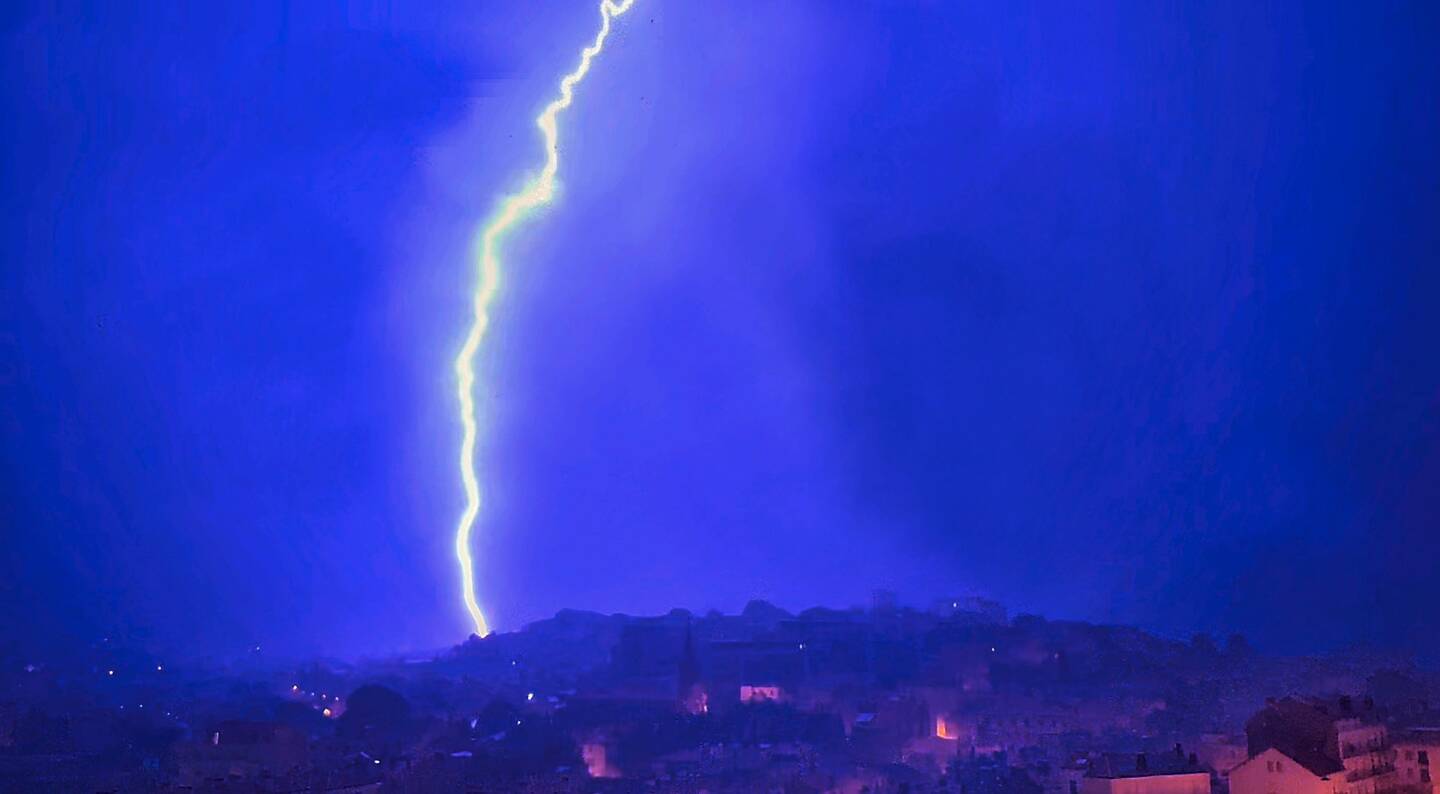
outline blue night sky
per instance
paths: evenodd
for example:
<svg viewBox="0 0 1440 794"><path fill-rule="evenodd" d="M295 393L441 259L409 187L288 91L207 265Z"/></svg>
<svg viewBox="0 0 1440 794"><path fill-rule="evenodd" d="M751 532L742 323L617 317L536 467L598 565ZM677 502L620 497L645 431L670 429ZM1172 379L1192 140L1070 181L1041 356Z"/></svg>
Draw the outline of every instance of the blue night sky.
<svg viewBox="0 0 1440 794"><path fill-rule="evenodd" d="M635 612L738 607L758 596L792 608L860 603L882 586L917 604L942 594L987 593L1018 611L1137 624L1169 634L1244 631L1262 649L1309 652L1363 642L1440 654L1433 616L1440 592L1440 82L1436 3L711 3L638 0L561 122L561 194L505 247L506 280L481 361L481 473L487 497L475 545L481 602L502 631L568 607ZM11 640L44 645L127 631L160 648L222 655L260 641L285 652L350 654L450 645L468 632L451 545L461 497L451 361L467 328L474 234L492 208L543 156L532 121L599 22L594 3L272 2L240 4L22 3L0 12L5 82L0 91L0 452L0 627Z"/></svg>

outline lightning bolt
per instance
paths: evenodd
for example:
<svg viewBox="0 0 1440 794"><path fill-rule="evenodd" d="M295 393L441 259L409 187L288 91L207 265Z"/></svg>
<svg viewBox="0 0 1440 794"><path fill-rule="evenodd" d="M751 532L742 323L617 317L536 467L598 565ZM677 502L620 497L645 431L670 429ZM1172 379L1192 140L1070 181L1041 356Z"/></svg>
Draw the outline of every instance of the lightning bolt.
<svg viewBox="0 0 1440 794"><path fill-rule="evenodd" d="M476 597L470 540L481 503L481 495L474 463L477 437L477 423L473 393L475 380L474 359L490 322L490 308L498 291L501 270L497 250L504 235L554 196L558 164L558 115L572 104L575 89L590 70L593 59L600 54L611 31L613 20L630 9L635 0L602 0L600 4L601 26L593 42L582 50L578 66L560 80L558 96L546 106L536 120L546 145L544 166L517 192L502 198L497 211L481 233L479 251L479 283L473 298L473 322L455 362L463 435L459 462L466 503L455 532L455 551L460 564L464 602L479 636L487 636L489 628Z"/></svg>

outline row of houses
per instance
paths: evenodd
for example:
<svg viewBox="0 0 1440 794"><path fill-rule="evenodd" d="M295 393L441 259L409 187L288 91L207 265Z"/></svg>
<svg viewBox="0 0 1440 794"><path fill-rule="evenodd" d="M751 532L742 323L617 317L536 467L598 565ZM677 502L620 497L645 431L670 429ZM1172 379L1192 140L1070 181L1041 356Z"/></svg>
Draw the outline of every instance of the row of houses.
<svg viewBox="0 0 1440 794"><path fill-rule="evenodd" d="M1440 752L1440 730L1415 729L1392 736L1386 724L1379 719L1372 702L1342 697L1330 700L1288 698L1270 703L1246 724L1250 758L1228 773L1232 794L1386 794L1390 792L1411 792L1415 794L1438 794L1429 760Z"/></svg>
<svg viewBox="0 0 1440 794"><path fill-rule="evenodd" d="M1440 770L1431 765L1440 763L1440 728L1407 730L1392 736L1386 724L1378 718L1373 703L1343 697L1330 700L1287 698L1270 702L1246 723L1247 758L1231 768L1216 770L1232 794L1440 794ZM1107 756L1086 772L1076 794L1208 794L1211 790L1211 771L1198 763L1196 757L1182 754L1178 746L1174 757L1140 755L1118 762Z"/></svg>

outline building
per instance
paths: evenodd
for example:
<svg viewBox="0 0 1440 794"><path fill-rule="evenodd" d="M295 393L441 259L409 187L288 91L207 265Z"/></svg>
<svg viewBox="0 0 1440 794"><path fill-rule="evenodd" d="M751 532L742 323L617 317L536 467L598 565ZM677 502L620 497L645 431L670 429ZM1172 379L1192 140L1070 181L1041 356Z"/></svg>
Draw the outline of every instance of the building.
<svg viewBox="0 0 1440 794"><path fill-rule="evenodd" d="M1357 704L1349 696L1331 700L1287 698L1271 702L1247 722L1246 729L1248 751L1252 759L1269 749L1274 749L1313 771L1323 770L1328 776L1330 767L1337 765L1343 770L1344 794L1382 794L1398 787L1394 763L1394 754L1385 725L1378 719L1373 704L1367 700Z"/></svg>
<svg viewBox="0 0 1440 794"><path fill-rule="evenodd" d="M1230 794L1344 794L1347 789L1343 764L1321 753L1304 754L1298 759L1271 747L1229 771Z"/></svg>
<svg viewBox="0 0 1440 794"><path fill-rule="evenodd" d="M948 767L949 778L966 794L1043 794L1044 788L1031 777L1025 769L1009 766L1003 756L983 756L975 758L959 758L951 762Z"/></svg>
<svg viewBox="0 0 1440 794"><path fill-rule="evenodd" d="M783 699L783 692L780 686L769 684L744 684L739 687L739 694L740 702L748 704L778 702Z"/></svg>
<svg viewBox="0 0 1440 794"><path fill-rule="evenodd" d="M1440 728L1425 728L1412 730L1395 738L1394 746L1396 770L1398 783L1408 791L1417 794L1440 794Z"/></svg>
<svg viewBox="0 0 1440 794"><path fill-rule="evenodd" d="M681 661L686 626L663 618L637 620L623 627L613 653L614 668L620 676L630 678L664 678L674 675Z"/></svg>
<svg viewBox="0 0 1440 794"><path fill-rule="evenodd" d="M1178 745L1174 753L1124 755L1104 754L1095 759L1079 786L1080 794L1211 794L1211 774L1200 766L1193 755L1186 757Z"/></svg>

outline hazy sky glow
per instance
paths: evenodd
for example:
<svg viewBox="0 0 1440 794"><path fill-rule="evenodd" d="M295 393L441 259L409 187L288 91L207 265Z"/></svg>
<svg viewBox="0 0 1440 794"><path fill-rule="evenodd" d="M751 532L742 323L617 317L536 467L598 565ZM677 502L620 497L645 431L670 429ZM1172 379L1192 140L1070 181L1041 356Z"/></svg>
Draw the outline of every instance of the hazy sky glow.
<svg viewBox="0 0 1440 794"><path fill-rule="evenodd" d="M861 602L879 585L917 601L945 593L985 592L1020 610L1141 625L1171 633L1246 631L1262 649L1310 650L1363 641L1440 651L1420 604L1440 599L1440 266L1440 70L1433 69L1434 4L1204 4L1182 11L1139 2L1108 10L1040 4L637 3L567 116L557 202L514 237L480 376L481 461L487 498L475 544L481 602L500 631L570 606L608 611L738 608L755 596L793 607ZM0 615L9 635L38 643L134 629L161 645L222 654L257 641L288 651L345 654L455 643L469 630L450 550L460 506L452 361L467 331L475 233L541 154L533 119L596 26L592 1L540 5L443 2L387 16L359 1L345 14L288 3L119 11L102 2L70 19L36 8L3 12L3 271L0 282L0 447L4 453Z"/></svg>

